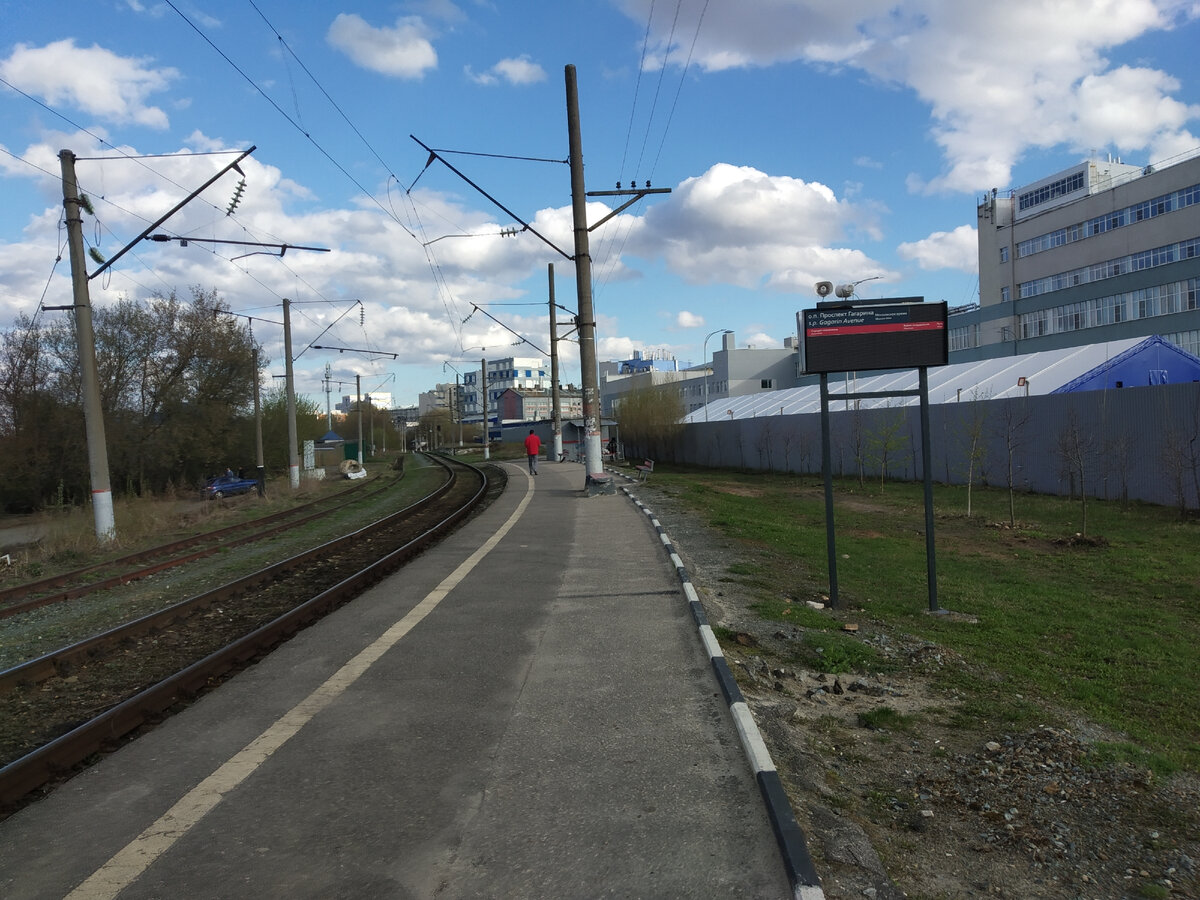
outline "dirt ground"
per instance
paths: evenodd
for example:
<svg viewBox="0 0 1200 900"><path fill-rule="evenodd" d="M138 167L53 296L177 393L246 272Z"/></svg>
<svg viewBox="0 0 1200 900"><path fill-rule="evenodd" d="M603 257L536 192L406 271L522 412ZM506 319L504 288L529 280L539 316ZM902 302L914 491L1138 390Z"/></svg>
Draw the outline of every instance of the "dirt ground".
<svg viewBox="0 0 1200 900"><path fill-rule="evenodd" d="M1152 773L1121 765L1095 766L1088 755L1092 741L1120 739L1082 720L1063 727L1063 717L1047 715L1048 724L1014 734L953 715L959 698L933 687L934 674L964 664L943 648L863 623L856 635L897 666L889 675L826 675L786 665L800 629L759 619L727 574L739 558L739 549L648 482L636 490L670 535L705 603L710 622L736 634L725 650L787 788L828 898L1051 898L1055 899L1200 898L1200 780L1190 776L1160 782Z"/></svg>

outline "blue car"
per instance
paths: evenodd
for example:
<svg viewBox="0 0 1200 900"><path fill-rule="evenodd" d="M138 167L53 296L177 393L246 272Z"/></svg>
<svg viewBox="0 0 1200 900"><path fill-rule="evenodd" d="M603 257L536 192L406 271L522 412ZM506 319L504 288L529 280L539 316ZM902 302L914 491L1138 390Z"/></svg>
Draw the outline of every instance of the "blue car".
<svg viewBox="0 0 1200 900"><path fill-rule="evenodd" d="M244 478L232 475L223 475L208 480L203 489L203 496L208 499L219 499L223 497L247 493L255 491L258 485L257 478Z"/></svg>

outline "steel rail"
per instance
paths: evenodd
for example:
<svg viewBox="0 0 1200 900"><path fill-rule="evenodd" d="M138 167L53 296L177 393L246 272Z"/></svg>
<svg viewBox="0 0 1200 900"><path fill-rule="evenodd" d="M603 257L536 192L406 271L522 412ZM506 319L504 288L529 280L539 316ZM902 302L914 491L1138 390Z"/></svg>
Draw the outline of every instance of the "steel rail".
<svg viewBox="0 0 1200 900"><path fill-rule="evenodd" d="M381 491L387 487L375 485L376 478L329 496L248 521L238 523L111 559L98 562L66 572L0 590L0 604L44 591L74 585L56 593L0 608L0 619L55 602L80 596L95 590L126 583L202 557L204 552L181 557L138 570L122 573L100 581L78 584L85 576L105 569L135 565L189 548L206 541L218 541L228 536L266 524L291 519L314 507L324 505L371 484ZM298 524L322 513L317 512L291 524ZM213 552L229 544L218 544L209 552ZM263 533L267 537L280 529Z"/></svg>
<svg viewBox="0 0 1200 900"><path fill-rule="evenodd" d="M280 616L152 686L141 691L28 754L0 768L0 807L11 808L34 790L70 772L89 757L165 713L177 703L190 700L229 671L257 657L307 625L353 598L437 541L472 512L488 493L488 479L476 467L455 463L474 472L481 482L468 500L417 537ZM276 572L287 563L307 559L340 543L358 540L419 507L425 508L449 491L453 478L424 499L355 532L269 568ZM233 584L259 583L262 572Z"/></svg>

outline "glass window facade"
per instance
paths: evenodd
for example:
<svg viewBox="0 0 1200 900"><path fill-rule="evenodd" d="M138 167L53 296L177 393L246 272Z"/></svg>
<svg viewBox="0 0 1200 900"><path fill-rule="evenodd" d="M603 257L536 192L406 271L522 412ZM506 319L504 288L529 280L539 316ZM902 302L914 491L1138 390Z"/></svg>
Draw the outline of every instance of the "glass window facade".
<svg viewBox="0 0 1200 900"><path fill-rule="evenodd" d="M1018 198L1019 209L1023 211L1057 198L1083 189L1086 180L1082 170L1069 176L1020 194Z"/></svg>
<svg viewBox="0 0 1200 900"><path fill-rule="evenodd" d="M1193 238L1184 241L1135 253L1125 257L1103 261L1081 268L1022 283L1018 286L1018 296L1023 299L1083 284L1092 283L1131 272L1144 270L1186 259L1192 259L1200 256L1200 238Z"/></svg>
<svg viewBox="0 0 1200 900"><path fill-rule="evenodd" d="M1137 319L1144 319L1199 309L1197 293L1200 279L1193 278L1185 281L1172 282L1141 289L1073 303L1050 309L1021 314L1019 318L1020 339L1065 333ZM1178 341L1172 341L1180 346L1185 346Z"/></svg>
<svg viewBox="0 0 1200 900"><path fill-rule="evenodd" d="M1064 245L1185 208L1200 202L1200 185L1194 185L1134 205L1019 242L1016 249L1018 258L1026 257ZM1002 262L1007 248L1001 248Z"/></svg>

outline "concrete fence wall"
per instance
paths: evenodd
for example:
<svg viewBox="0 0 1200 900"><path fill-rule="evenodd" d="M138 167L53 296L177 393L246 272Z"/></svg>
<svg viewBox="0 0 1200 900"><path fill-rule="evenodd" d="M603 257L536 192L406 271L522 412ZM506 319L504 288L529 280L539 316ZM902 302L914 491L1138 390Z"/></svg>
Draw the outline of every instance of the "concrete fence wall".
<svg viewBox="0 0 1200 900"><path fill-rule="evenodd" d="M1011 462L1013 486L1020 490L1077 496L1082 488L1090 496L1108 499L1125 498L1191 509L1200 508L1200 384L1193 383L998 400L969 400L930 407L932 470L934 481L965 485L974 458L974 483L1005 487ZM652 447L626 447L627 454L714 467L819 474L821 470L821 423L819 413L689 424L671 441ZM846 400L831 402L831 452L834 475L876 477L886 468L887 478L914 480L922 477L919 405L901 406L899 397L896 407L846 410Z"/></svg>

